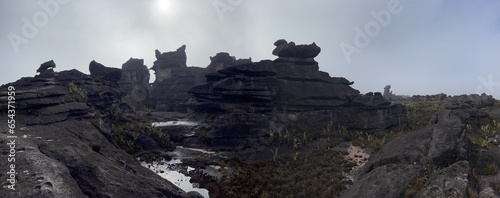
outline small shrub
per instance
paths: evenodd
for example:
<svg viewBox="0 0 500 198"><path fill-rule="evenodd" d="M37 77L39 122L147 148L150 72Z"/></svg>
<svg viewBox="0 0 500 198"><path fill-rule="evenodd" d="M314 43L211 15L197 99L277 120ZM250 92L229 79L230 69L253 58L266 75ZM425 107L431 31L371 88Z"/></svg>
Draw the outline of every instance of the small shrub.
<svg viewBox="0 0 500 198"><path fill-rule="evenodd" d="M482 175L496 175L498 171L498 168L496 164L492 163L488 164L480 171L481 176Z"/></svg>
<svg viewBox="0 0 500 198"><path fill-rule="evenodd" d="M469 139L472 145L476 147L477 148L488 148L489 146L490 141L491 143L491 139L488 138L484 139L471 135L469 135Z"/></svg>
<svg viewBox="0 0 500 198"><path fill-rule="evenodd" d="M497 181L495 182L491 185L493 189L497 192L500 192L500 181Z"/></svg>
<svg viewBox="0 0 500 198"><path fill-rule="evenodd" d="M419 191L424 187L429 184L429 174L427 173L413 180L409 189L405 190L404 197L406 198L410 198L414 196Z"/></svg>
<svg viewBox="0 0 500 198"><path fill-rule="evenodd" d="M478 196L478 195L477 191L470 186L468 186L467 191L468 197L471 198L477 198Z"/></svg>
<svg viewBox="0 0 500 198"><path fill-rule="evenodd" d="M73 96L74 100L78 102L87 102L88 97L87 95L87 91L78 87L72 82L70 83L68 83L68 87Z"/></svg>

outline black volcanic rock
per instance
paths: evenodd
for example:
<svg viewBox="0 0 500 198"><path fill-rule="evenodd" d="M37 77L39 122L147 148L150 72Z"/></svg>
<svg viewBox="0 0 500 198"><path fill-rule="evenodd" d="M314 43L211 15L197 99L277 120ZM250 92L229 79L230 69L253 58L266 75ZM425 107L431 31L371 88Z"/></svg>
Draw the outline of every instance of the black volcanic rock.
<svg viewBox="0 0 500 198"><path fill-rule="evenodd" d="M117 82L121 79L122 72L121 69L116 68L106 67L103 65L94 60L90 62L89 67L90 75L105 79L110 81Z"/></svg>

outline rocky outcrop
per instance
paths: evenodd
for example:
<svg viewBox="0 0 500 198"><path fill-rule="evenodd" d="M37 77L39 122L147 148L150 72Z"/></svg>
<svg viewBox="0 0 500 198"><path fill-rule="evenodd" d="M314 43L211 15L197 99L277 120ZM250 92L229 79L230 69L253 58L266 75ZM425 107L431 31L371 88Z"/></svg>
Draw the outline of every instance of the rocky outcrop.
<svg viewBox="0 0 500 198"><path fill-rule="evenodd" d="M52 71L53 73L53 70L56 66L53 60L51 60L41 64L39 68L38 68L36 72L41 74L48 71Z"/></svg>
<svg viewBox="0 0 500 198"><path fill-rule="evenodd" d="M36 76L43 77L53 77L54 73L54 70L53 70L56 66L56 65L53 60L52 60L45 62L40 65L40 67L35 71L40 74Z"/></svg>
<svg viewBox="0 0 500 198"><path fill-rule="evenodd" d="M353 129L374 132L388 130L397 127L404 127L406 123L405 109L399 105L393 105L384 99L380 93L370 93L363 95L351 87L353 83L344 78L330 77L328 73L319 71L318 63L313 59L320 52L320 48L314 44L308 45L296 45L292 42L288 43L283 40L278 40L273 54L280 56L275 61L265 60L254 63L248 63L231 66L206 75L207 83L193 87L189 92L193 97L188 104L195 112L218 114L222 115L212 121L220 124L207 133L212 142L221 139L226 139L225 143L246 140L250 135L256 138L257 134L265 135L271 130L282 130L290 123L300 121L316 129L331 125L335 126L340 125ZM250 127L241 128L238 133L230 132L240 122L233 122L228 117L236 118L241 117L252 117L246 121ZM229 134L223 138L223 134Z"/></svg>
<svg viewBox="0 0 500 198"><path fill-rule="evenodd" d="M189 98L188 90L198 84L205 83L205 75L228 67L234 65L246 63L251 63L251 59L237 59L225 52L217 53L214 57L210 57L211 62L206 68L194 67L188 67L186 63L186 46L184 45L175 51L162 53L158 50L154 51L157 59L151 69L154 70L156 79L151 90L152 95L150 99L147 103L149 106L157 110L173 112L187 112L187 108L186 103Z"/></svg>
<svg viewBox="0 0 500 198"><path fill-rule="evenodd" d="M293 42L288 43L285 39L280 39L273 44L277 47L273 50L272 54L280 57L274 61L279 62L293 62L299 64L309 64L316 63L314 59L321 51L320 47L313 43L309 45L297 45Z"/></svg>
<svg viewBox="0 0 500 198"><path fill-rule="evenodd" d="M89 67L90 75L98 78L102 78L106 80L114 82L118 82L121 78L122 73L121 69L116 68L106 67L103 65L94 60L90 62Z"/></svg>
<svg viewBox="0 0 500 198"><path fill-rule="evenodd" d="M136 59L130 58L127 62L122 65L122 73L119 82L121 90L126 94L123 99L124 102L132 106L141 106L143 101L149 98L150 92L150 87L149 82L150 76L148 68L144 64L144 59Z"/></svg>
<svg viewBox="0 0 500 198"><path fill-rule="evenodd" d="M121 93L116 82L109 81L84 74L76 70L55 72L52 78L40 76L23 78L15 82L2 86L0 89L7 90L7 85L15 88L16 109L15 124L15 134L15 154L16 180L15 191L4 188L0 189L0 193L4 197L187 197L187 194L171 183L142 166L131 156L117 146L107 121L106 110L113 106L120 104ZM0 133L0 143L5 145L12 140L7 133ZM6 106L1 106L2 122L7 123ZM8 99L8 94L3 91L0 94L0 101L5 105ZM5 171L1 171L0 178L5 182L10 176ZM9 167L10 163L5 157L0 163L1 167ZM10 153L9 147L1 146L0 151L4 153ZM1 131L8 131L7 125L0 125Z"/></svg>
<svg viewBox="0 0 500 198"><path fill-rule="evenodd" d="M204 76L208 72L206 68L192 67L187 67L186 62L186 55L185 51L186 47L185 45L172 52L161 53L156 49L156 57L157 59L151 69L154 70L156 79L152 87L151 97L148 103L156 110L167 111L186 112L187 108L184 103L186 102L189 97L187 90L197 84L205 81Z"/></svg>
<svg viewBox="0 0 500 198"><path fill-rule="evenodd" d="M476 189L477 183L473 175L472 166L476 167L480 160L476 160L476 155L467 137L471 132L467 126L476 126L490 122L487 114L479 109L484 107L493 105L492 96L464 95L449 98L443 102L443 108L430 120L431 126L402 135L385 144L383 148L368 161L365 166L354 174L354 183L353 187L344 192L342 197L379 197L374 195L382 195L386 197L403 197L407 192L417 197L468 197L470 189ZM403 167L412 166L411 170L404 171L378 178L372 176L386 174L388 166L394 167L394 171ZM388 177L391 181L384 179ZM399 185L393 182L398 181Z"/></svg>
<svg viewBox="0 0 500 198"><path fill-rule="evenodd" d="M219 52L221 53L217 53L214 57L210 57L211 63L206 68L212 72L221 70L230 66L244 64L252 63L251 58L247 59L239 59L237 60L234 56L230 56L229 53L225 52Z"/></svg>

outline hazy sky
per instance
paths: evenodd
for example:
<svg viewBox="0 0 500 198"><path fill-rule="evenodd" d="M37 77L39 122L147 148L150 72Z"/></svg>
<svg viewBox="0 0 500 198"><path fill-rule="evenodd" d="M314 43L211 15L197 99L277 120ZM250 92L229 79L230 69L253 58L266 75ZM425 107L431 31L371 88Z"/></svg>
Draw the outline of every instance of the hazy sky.
<svg viewBox="0 0 500 198"><path fill-rule="evenodd" d="M309 1L297 0L80 0L0 0L0 34L2 38L0 53L3 70L0 74L0 84L14 81L24 76L33 76L41 63L53 59L57 65L56 72L75 68L88 74L88 63L93 60L111 67L119 67L131 57L144 59L147 66L151 67L154 60L154 50L172 51L186 43L187 49L188 65L204 67L209 64L209 57L223 50L238 58L250 58L254 61L277 58L271 54L274 41L282 38L300 44L316 42L323 50L316 59L320 65L320 70L329 72L331 76L341 76L355 82L353 87L364 93L371 91L383 91L384 85L391 84L394 93L408 95L445 93L453 95L467 93L485 92L500 97L500 0L473 1L469 0L322 0Z"/></svg>

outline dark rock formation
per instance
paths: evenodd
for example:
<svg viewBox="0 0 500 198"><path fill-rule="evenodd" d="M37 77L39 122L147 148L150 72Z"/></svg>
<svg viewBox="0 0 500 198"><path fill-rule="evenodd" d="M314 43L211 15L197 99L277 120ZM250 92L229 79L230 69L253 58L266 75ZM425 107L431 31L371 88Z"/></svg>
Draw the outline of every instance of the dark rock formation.
<svg viewBox="0 0 500 198"><path fill-rule="evenodd" d="M293 42L289 42L289 44L286 40L282 39L275 42L274 45L277 47L273 50L272 54L280 57L276 59L275 62L290 62L301 65L302 64L313 64L317 62L313 60L321 51L320 47L313 43L309 45L297 45Z"/></svg>
<svg viewBox="0 0 500 198"><path fill-rule="evenodd" d="M239 59L237 60L234 56L230 56L229 53L223 52L219 52L221 53L217 53L214 57L210 57L211 63L206 67L211 71L218 71L222 69L226 68L230 66L244 64L252 63L251 58L247 59Z"/></svg>
<svg viewBox="0 0 500 198"><path fill-rule="evenodd" d="M52 71L53 73L53 68L57 67L56 66L56 65L53 60L51 60L41 64L39 68L38 68L36 72L41 74L48 71Z"/></svg>
<svg viewBox="0 0 500 198"><path fill-rule="evenodd" d="M7 90L6 86L14 86L16 90L16 114L15 119L16 151L16 176L17 182L15 191L4 188L0 189L1 197L187 197L186 193L148 169L141 166L133 157L117 147L105 118L97 116L98 112L102 114L114 104L120 103L121 94L117 83L86 75L76 70L56 72L52 78L38 76L33 78L27 77L1 87L2 91ZM6 133L0 133L0 143L5 144L10 141ZM1 105L2 121L7 124L6 106ZM6 104L8 97L7 92L1 91L0 96L1 103ZM1 167L8 167L10 163L5 159L0 162ZM9 175L2 171L0 178L5 182ZM9 153L9 148L2 145L0 149L2 153ZM0 125L1 131L8 131L7 125Z"/></svg>
<svg viewBox="0 0 500 198"><path fill-rule="evenodd" d="M121 69L116 68L106 67L103 65L94 60L90 62L89 67L90 75L100 78L114 82L118 82L121 78L122 73Z"/></svg>
<svg viewBox="0 0 500 198"><path fill-rule="evenodd" d="M380 93L360 95L358 91L349 86L353 83L343 78L330 77L328 73L320 71L317 63L313 58L321 51L315 44L309 45L297 45L283 41L278 41L274 54L281 56L274 61L264 60L259 62L234 65L207 75L207 83L193 87L189 92L193 97L189 104L195 112L223 114L213 121L221 126L207 133L212 142L225 139L226 143L232 142L237 143L237 139L246 140L250 136L254 137L258 134L266 135L272 126L277 130L281 130L289 123L300 120L317 129L324 127L329 124L336 125L340 124L352 129L375 132L405 126L406 122L405 109L399 105L392 105L382 97ZM240 122L232 122L230 118L247 117L248 126L255 127L242 127L237 133L229 131ZM223 145L224 141L218 144Z"/></svg>
<svg viewBox="0 0 500 198"><path fill-rule="evenodd" d="M156 54L157 59L151 69L155 71L156 80L153 84L150 101L150 105L157 110L168 111L186 112L187 109L184 103L188 100L189 96L187 92L190 88L197 84L205 81L204 76L209 71L205 68L193 67L187 67L186 60L185 45L173 52L160 53L157 49Z"/></svg>
<svg viewBox="0 0 500 198"><path fill-rule="evenodd" d="M187 67L187 57L185 52L186 46L187 45L183 45L175 51L173 52L161 53L157 48L155 51L155 56L157 60L154 62L154 66L151 69L155 71L167 68L183 67Z"/></svg>
<svg viewBox="0 0 500 198"><path fill-rule="evenodd" d="M166 111L187 112L186 102L188 101L189 97L188 90L194 86L206 82L205 75L228 67L234 65L251 63L251 59L237 59L225 52L217 53L214 57L210 57L211 63L206 68L194 67L188 67L186 61L185 44L175 51L162 53L158 50L154 51L157 59L151 69L154 70L156 79L153 85L151 98L147 103L152 107L158 110Z"/></svg>
<svg viewBox="0 0 500 198"><path fill-rule="evenodd" d="M204 74L204 69L193 67L187 67L186 61L185 44L173 52L160 53L158 50L155 51L157 59L151 69L155 71L156 80L153 84L152 93L153 93L151 99L155 109L160 110L186 112L187 110L184 104L188 97L187 90L195 84L201 82Z"/></svg>
<svg viewBox="0 0 500 198"><path fill-rule="evenodd" d="M136 59L130 58L127 62L122 65L122 71L121 78L119 81L121 90L127 95L123 99L124 102L132 106L140 106L145 99L149 98L150 89L149 80L150 76L148 68L144 64L144 59Z"/></svg>
<svg viewBox="0 0 500 198"><path fill-rule="evenodd" d="M39 68L38 68L36 72L39 73L38 77L46 78L50 78L54 76L54 70L53 70L56 66L55 62L52 60L46 62L41 64Z"/></svg>

